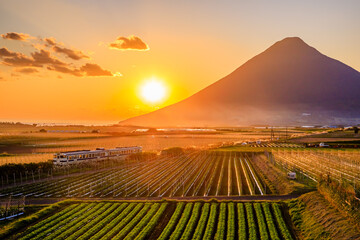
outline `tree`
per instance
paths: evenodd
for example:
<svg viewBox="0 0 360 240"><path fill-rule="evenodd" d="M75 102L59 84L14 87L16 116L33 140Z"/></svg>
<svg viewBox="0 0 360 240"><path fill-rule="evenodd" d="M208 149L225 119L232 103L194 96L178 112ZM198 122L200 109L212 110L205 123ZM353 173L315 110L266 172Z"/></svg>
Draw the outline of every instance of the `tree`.
<svg viewBox="0 0 360 240"><path fill-rule="evenodd" d="M359 133L359 128L355 126L354 129L354 133L357 134Z"/></svg>
<svg viewBox="0 0 360 240"><path fill-rule="evenodd" d="M184 153L184 150L182 148L178 147L173 147L171 148L165 149L161 151L161 155L174 156L180 155Z"/></svg>

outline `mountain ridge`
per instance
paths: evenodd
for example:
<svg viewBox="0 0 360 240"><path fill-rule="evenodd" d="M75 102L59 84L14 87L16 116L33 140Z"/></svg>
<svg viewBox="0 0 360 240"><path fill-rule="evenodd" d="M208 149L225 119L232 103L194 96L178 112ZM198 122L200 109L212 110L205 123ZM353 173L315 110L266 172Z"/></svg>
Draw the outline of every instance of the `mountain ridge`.
<svg viewBox="0 0 360 240"><path fill-rule="evenodd" d="M187 98L179 102L156 111L122 121L120 124L129 124L149 126L189 126L275 124L279 125L284 124L322 123L347 122L346 118L356 122L360 115L353 109L360 109L360 73L339 61L326 56L307 44L300 37L289 37L275 43L261 53L255 56L243 64L228 75ZM310 113L305 119L302 113ZM339 119L345 117L344 121Z"/></svg>

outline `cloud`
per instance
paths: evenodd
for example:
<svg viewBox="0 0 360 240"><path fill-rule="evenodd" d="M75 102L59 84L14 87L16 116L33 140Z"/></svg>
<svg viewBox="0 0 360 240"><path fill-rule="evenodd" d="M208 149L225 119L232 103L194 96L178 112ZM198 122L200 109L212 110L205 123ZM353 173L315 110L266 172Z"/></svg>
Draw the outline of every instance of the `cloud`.
<svg viewBox="0 0 360 240"><path fill-rule="evenodd" d="M21 52L16 52L9 50L5 47L0 48L0 64L14 68L12 74L19 76L17 73L30 74L39 72L39 69L44 69L48 71L53 71L59 73L72 75L78 77L107 76L115 76L113 77L123 76L118 71L114 74L110 71L102 68L100 65L93 63L86 63L82 65L76 65L71 60L78 60L91 58L82 52L82 51L67 47L52 37L48 38L35 38L25 34L11 33L0 35L4 38L25 41L29 38L33 40L28 44L34 51L28 56ZM67 58L57 58L62 54Z"/></svg>
<svg viewBox="0 0 360 240"><path fill-rule="evenodd" d="M86 76L121 76L121 74L117 72L118 73L112 74L110 71L102 69L98 64L87 63L78 69L70 66L71 64L63 62L52 56L49 51L45 50L39 50L41 51L31 53L31 58L21 53L15 52L10 51L5 48L0 48L0 56L3 60L3 64L8 66L19 67L41 67L46 66L46 70L54 71L79 77ZM22 69L18 69L15 71L28 74L38 72L35 68L23 68Z"/></svg>
<svg viewBox="0 0 360 240"><path fill-rule="evenodd" d="M109 71L102 68L97 64L87 63L80 67L79 69L71 66L71 63L66 63L52 56L50 52L44 49L31 53L31 58L21 53L11 51L5 48L0 48L0 59L3 59L3 64L8 66L17 67L26 67L28 68L16 69L16 72L19 72L27 74L38 72L38 70L28 67L38 67L40 68L45 66L47 70L54 71L61 73L68 74L79 77L86 76L122 76L119 72L113 74Z"/></svg>
<svg viewBox="0 0 360 240"><path fill-rule="evenodd" d="M74 60L89 59L90 57L84 54L82 51L74 49L63 47L63 44L58 42L57 41L55 38L51 37L49 38L45 38L41 39L44 43L45 41L45 46L50 47L52 47L52 50L57 53L63 54L69 58L73 59Z"/></svg>
<svg viewBox="0 0 360 240"><path fill-rule="evenodd" d="M45 43L51 46L55 46L57 43L56 44L56 39L52 37L48 38L44 38L43 41L47 42Z"/></svg>
<svg viewBox="0 0 360 240"><path fill-rule="evenodd" d="M20 68L22 69L17 69L16 72L23 73L23 74L27 74L38 73L39 71L37 69L33 68Z"/></svg>
<svg viewBox="0 0 360 240"><path fill-rule="evenodd" d="M68 57L75 60L79 60L81 59L88 58L90 57L84 54L80 51L79 50L75 50L63 47L55 46L53 46L53 49L55 52L64 54Z"/></svg>
<svg viewBox="0 0 360 240"><path fill-rule="evenodd" d="M83 73L78 69L73 69L67 66L63 66L53 65L52 66L48 66L47 69L49 70L58 72L68 74L79 77L82 77L83 75Z"/></svg>
<svg viewBox="0 0 360 240"><path fill-rule="evenodd" d="M14 67L21 66L29 66L39 67L43 66L39 64L34 61L35 60L21 53L10 51L5 48L1 48L0 51L0 58L4 59L3 60L2 64L9 66L16 66Z"/></svg>
<svg viewBox="0 0 360 240"><path fill-rule="evenodd" d="M11 73L11 77L19 77L20 75L16 73Z"/></svg>
<svg viewBox="0 0 360 240"><path fill-rule="evenodd" d="M10 66L25 66L42 67L42 66L47 64L56 65L63 65L61 66L67 65L66 63L59 60L51 55L49 51L45 50L39 50L41 51L31 53L31 57L29 57L23 54L24 53L14 52L10 51L5 48L0 48L0 58L3 58L3 64Z"/></svg>
<svg viewBox="0 0 360 240"><path fill-rule="evenodd" d="M37 65L33 60L34 59L29 58L26 56L25 56L19 55L21 56L18 56L10 58L6 58L3 60L3 64L8 66L21 67L30 66L37 67L41 67L41 65Z"/></svg>
<svg viewBox="0 0 360 240"><path fill-rule="evenodd" d="M9 51L8 49L4 48L0 48L0 56L3 60L3 64L5 65L17 67L27 66L38 67L43 67L43 66L48 64L53 65L65 66L68 64L64 62L63 62L52 56L51 55L49 51L45 50L39 50L41 51L31 53L31 57L26 56L22 53Z"/></svg>
<svg viewBox="0 0 360 240"><path fill-rule="evenodd" d="M148 45L141 40L140 38L133 35L132 35L128 37L118 37L117 40L109 44L110 49L125 50L133 50L146 51L150 49Z"/></svg>
<svg viewBox="0 0 360 240"><path fill-rule="evenodd" d="M0 48L0 57L12 57L17 56L18 53L10 51L6 48Z"/></svg>
<svg viewBox="0 0 360 240"><path fill-rule="evenodd" d="M87 77L108 76L123 76L118 72L114 74L113 75L110 71L102 69L99 65L96 64L86 63L78 69L76 68L72 68L68 66L60 66L56 65L48 66L47 69L49 70L67 74L70 74L78 77L82 77L87 76Z"/></svg>
<svg viewBox="0 0 360 240"><path fill-rule="evenodd" d="M87 76L113 76L113 75L110 71L102 69L99 65L95 64L87 63L81 67L80 70Z"/></svg>
<svg viewBox="0 0 360 240"><path fill-rule="evenodd" d="M0 35L5 39L14 40L24 41L27 41L27 39L32 38L30 35L22 33L10 32L8 33Z"/></svg>
<svg viewBox="0 0 360 240"><path fill-rule="evenodd" d="M46 50L40 50L39 52L35 52L31 53L31 55L36 63L39 64L43 65L46 64L59 65L63 65L61 66L67 65L66 63L61 61L56 58L51 56L50 52Z"/></svg>

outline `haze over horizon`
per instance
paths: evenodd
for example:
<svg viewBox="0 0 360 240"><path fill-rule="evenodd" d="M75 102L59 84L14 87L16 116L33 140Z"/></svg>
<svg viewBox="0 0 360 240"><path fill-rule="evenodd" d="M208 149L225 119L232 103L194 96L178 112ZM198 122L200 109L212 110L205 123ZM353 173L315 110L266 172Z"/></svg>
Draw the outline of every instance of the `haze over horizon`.
<svg viewBox="0 0 360 240"><path fill-rule="evenodd" d="M212 1L171 3L160 1L127 1L123 2L107 1L100 3L96 1L51 1L13 1L0 3L0 121L75 123L114 123L168 106L189 97L219 80L276 42L287 37L299 37L311 46L330 57L342 62L356 70L360 71L360 33L358 29L360 6L359 1L304 1L300 2L278 1L271 2L263 1L252 3L237 1L216 2ZM161 93L162 98L156 98Z"/></svg>

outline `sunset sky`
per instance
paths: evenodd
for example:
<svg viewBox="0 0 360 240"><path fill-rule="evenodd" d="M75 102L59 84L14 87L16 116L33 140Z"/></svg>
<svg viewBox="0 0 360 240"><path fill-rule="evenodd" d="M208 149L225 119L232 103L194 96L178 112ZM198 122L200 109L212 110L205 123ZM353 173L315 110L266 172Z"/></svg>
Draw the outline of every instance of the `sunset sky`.
<svg viewBox="0 0 360 240"><path fill-rule="evenodd" d="M289 36L297 36L326 55L341 61L359 71L360 67L360 1L355 0L341 1L195 1L82 1L78 0L21 1L0 1L0 121L46 122L69 123L114 123L124 119L151 111L179 101L193 94L230 73L242 64L277 41ZM154 92L164 95L159 99L153 96Z"/></svg>

